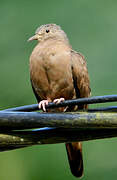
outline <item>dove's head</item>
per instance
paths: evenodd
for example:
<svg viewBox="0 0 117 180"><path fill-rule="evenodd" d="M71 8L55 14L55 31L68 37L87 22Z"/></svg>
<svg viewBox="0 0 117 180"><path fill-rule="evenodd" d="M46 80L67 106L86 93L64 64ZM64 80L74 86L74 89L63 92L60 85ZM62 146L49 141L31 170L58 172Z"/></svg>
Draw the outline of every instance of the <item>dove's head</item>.
<svg viewBox="0 0 117 180"><path fill-rule="evenodd" d="M52 38L52 39L63 40L67 42L68 42L68 39L66 34L61 28L61 27L55 24L46 24L44 25L43 25L38 28L37 29L35 33L35 35L28 39L28 41L37 40L39 41L37 42L41 42L46 40Z"/></svg>

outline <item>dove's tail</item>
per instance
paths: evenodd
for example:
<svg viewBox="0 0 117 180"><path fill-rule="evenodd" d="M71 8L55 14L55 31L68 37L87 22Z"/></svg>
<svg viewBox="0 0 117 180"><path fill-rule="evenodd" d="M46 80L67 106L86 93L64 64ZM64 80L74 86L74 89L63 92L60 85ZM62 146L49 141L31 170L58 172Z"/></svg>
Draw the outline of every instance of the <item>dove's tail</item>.
<svg viewBox="0 0 117 180"><path fill-rule="evenodd" d="M68 158L71 171L73 175L77 177L81 177L83 174L83 165L82 150L82 146L81 142L74 142L72 143L66 143L66 146Z"/></svg>

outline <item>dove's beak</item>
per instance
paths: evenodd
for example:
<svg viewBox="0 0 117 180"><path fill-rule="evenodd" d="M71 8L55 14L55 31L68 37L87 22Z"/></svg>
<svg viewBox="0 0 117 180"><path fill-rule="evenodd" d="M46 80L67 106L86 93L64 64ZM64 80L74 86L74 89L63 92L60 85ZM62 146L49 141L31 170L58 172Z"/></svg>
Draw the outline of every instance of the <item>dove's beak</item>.
<svg viewBox="0 0 117 180"><path fill-rule="evenodd" d="M35 35L29 38L28 41L28 42L34 40L38 40L39 39L39 35L37 34L35 34Z"/></svg>

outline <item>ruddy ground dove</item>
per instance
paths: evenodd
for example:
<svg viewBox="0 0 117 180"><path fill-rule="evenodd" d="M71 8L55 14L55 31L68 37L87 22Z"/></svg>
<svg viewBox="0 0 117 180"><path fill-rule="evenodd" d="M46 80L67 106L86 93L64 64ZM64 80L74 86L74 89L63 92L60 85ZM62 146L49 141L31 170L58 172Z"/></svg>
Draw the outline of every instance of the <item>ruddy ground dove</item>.
<svg viewBox="0 0 117 180"><path fill-rule="evenodd" d="M71 107L51 109L46 110L46 105L48 105L48 102L53 102L58 103L65 100L77 98L90 97L90 90L89 79L86 62L83 56L79 53L73 50L65 33L58 25L54 24L47 24L39 27L36 31L34 36L28 39L29 41L36 40L39 42L34 49L30 57L30 77L33 90L37 100L39 104L39 108L41 108L45 111L50 112L54 112L73 111L87 108L87 105L82 105ZM70 166L72 174L77 177L81 177L83 174L83 165L82 150L82 146L81 142L75 142L71 143L66 143L66 147Z"/></svg>

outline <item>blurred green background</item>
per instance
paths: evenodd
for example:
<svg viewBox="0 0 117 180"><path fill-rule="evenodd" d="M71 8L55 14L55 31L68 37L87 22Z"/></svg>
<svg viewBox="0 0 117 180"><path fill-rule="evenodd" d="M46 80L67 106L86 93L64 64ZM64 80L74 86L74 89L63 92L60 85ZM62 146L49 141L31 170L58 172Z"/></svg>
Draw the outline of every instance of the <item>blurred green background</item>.
<svg viewBox="0 0 117 180"><path fill-rule="evenodd" d="M21 0L19 1L15 0L7 1L0 0L0 109L29 104L36 103L36 101L31 88L29 77L29 57L36 43L37 42L27 43L27 39L34 34L36 28L42 24L51 23L55 23L61 26L67 34L74 49L84 54L87 60L91 83L92 95L97 95L116 94L117 84L116 78L117 74L116 67L117 69L117 0L111 0L106 1L98 0L70 0L72 1L64 0L50 0L46 1L36 0L31 1L27 0ZM51 145L35 146L18 150L0 153L0 180L35 180L39 179L44 180L57 180L62 179L73 180L77 179L71 175L69 168L64 144L59 144L55 145ZM117 138L100 140L85 142L83 144L83 150L85 173L83 180L108 180L117 178Z"/></svg>

